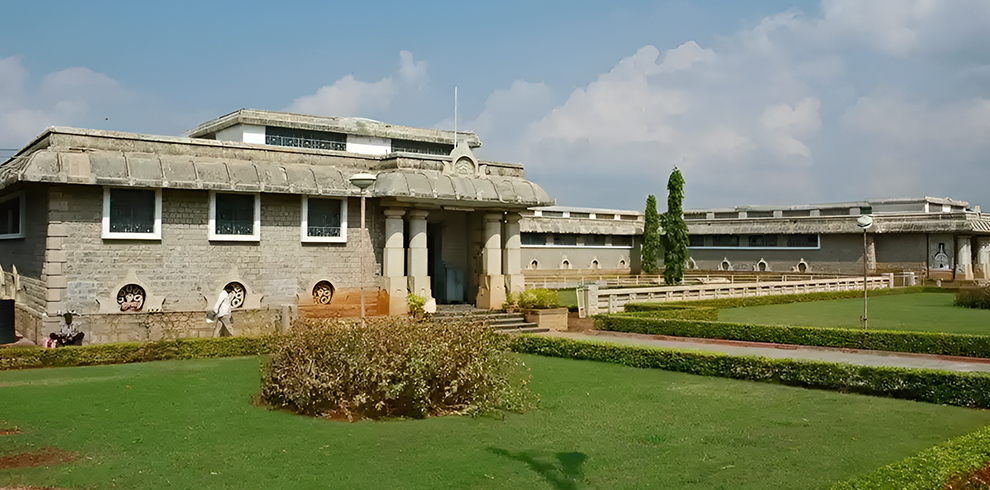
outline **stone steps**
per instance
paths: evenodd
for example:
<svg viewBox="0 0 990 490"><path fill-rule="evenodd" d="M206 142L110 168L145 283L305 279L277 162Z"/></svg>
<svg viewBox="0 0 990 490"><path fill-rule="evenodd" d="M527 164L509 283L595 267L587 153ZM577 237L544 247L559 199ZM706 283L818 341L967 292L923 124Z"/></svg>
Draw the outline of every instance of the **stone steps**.
<svg viewBox="0 0 990 490"><path fill-rule="evenodd" d="M444 305L439 307L437 312L431 315L432 318L443 320L462 320L472 322L482 322L497 331L504 333L532 333L547 332L548 328L540 328L537 324L526 322L523 313L508 313L498 310L486 310L473 308L469 305Z"/></svg>

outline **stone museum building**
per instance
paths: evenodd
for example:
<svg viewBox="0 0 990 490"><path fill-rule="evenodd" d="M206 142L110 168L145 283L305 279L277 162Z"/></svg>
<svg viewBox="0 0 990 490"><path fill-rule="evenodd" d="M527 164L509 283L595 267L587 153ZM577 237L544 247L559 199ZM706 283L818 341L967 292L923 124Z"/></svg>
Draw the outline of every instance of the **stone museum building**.
<svg viewBox="0 0 990 490"><path fill-rule="evenodd" d="M983 215L978 207L971 208L968 202L944 198L926 197L879 199L856 202L786 206L745 206L684 211L689 231L689 267L707 270L738 271L767 271L863 274L864 230L856 224L860 215L870 215L874 223L866 229L866 265L870 272L913 272L919 276L941 281L972 281L976 279L990 279L990 216Z"/></svg>
<svg viewBox="0 0 990 490"><path fill-rule="evenodd" d="M0 166L0 291L16 299L16 330L35 341L60 327L62 312L75 312L90 343L212 335L204 314L228 284L234 291L234 329L237 334L279 330L294 316L357 316L362 287L369 314L405 314L408 291L444 303L472 303L481 308L500 308L507 291L522 291L520 214L532 207L554 204L541 187L525 179L522 165L478 160L472 151L482 145L476 134L396 126L359 118L320 117L242 109L205 123L178 137L56 127L49 128ZM365 192L366 220L360 223L362 190L350 181L357 173L376 176Z"/></svg>
<svg viewBox="0 0 990 490"><path fill-rule="evenodd" d="M627 274L639 270L641 241L644 224L644 214L640 211L553 206L533 207L524 212L520 221L523 272L580 270L590 273L613 274Z"/></svg>
<svg viewBox="0 0 990 490"><path fill-rule="evenodd" d="M15 299L15 330L34 342L59 329L64 312L74 313L88 343L212 336L214 328L205 319L222 289L232 289L235 335L283 331L293 318L359 316L362 304L369 315L405 314L409 292L442 304L471 304L481 308L500 308L507 293L524 290L523 274L638 274L644 212L558 206L539 185L525 179L523 165L479 160L473 152L482 145L476 134L397 126L362 118L313 116L243 109L204 123L179 137L57 127L49 128L0 166L0 296ZM990 218L963 201L927 197L789 206L745 206L685 211L690 236L688 268L707 270L861 274L865 265L870 272L907 272L942 281L990 280ZM856 221L862 214L874 217L870 227L865 234Z"/></svg>

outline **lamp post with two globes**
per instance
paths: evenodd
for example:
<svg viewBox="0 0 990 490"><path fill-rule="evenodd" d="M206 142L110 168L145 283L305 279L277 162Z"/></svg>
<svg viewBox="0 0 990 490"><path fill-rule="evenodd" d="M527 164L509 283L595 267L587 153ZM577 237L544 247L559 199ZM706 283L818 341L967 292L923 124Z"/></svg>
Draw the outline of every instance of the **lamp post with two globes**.
<svg viewBox="0 0 990 490"><path fill-rule="evenodd" d="M864 269L864 281L863 285L864 299L864 312L861 319L864 330L868 329L867 300L868 278L868 257L867 234L867 229L871 227L873 223L872 217L868 215L861 215L857 221L857 225L863 229L863 233L864 253L863 257Z"/></svg>
<svg viewBox="0 0 990 490"><path fill-rule="evenodd" d="M359 276L360 304L360 316L362 320L366 317L365 305L364 287L365 279L365 255L366 251L365 240L365 231L366 189L374 183L376 179L375 175L363 173L358 173L349 178L350 182L361 190L360 211L360 218L361 222L360 229L360 272Z"/></svg>

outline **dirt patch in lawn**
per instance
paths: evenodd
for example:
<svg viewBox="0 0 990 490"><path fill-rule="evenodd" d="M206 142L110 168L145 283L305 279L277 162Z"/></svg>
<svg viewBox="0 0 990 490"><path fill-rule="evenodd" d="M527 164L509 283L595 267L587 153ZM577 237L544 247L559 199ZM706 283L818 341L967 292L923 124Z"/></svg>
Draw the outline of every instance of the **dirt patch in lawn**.
<svg viewBox="0 0 990 490"><path fill-rule="evenodd" d="M36 451L23 452L7 456L0 457L0 469L9 469L42 466L48 466L67 463L72 461L78 457L78 453L69 452L56 447L46 447Z"/></svg>
<svg viewBox="0 0 990 490"><path fill-rule="evenodd" d="M3 436L16 434L21 432L19 429L13 428L12 429L8 428L0 428L0 436Z"/></svg>
<svg viewBox="0 0 990 490"><path fill-rule="evenodd" d="M48 487L30 486L25 487L0 487L0 490L65 490L57 487Z"/></svg>

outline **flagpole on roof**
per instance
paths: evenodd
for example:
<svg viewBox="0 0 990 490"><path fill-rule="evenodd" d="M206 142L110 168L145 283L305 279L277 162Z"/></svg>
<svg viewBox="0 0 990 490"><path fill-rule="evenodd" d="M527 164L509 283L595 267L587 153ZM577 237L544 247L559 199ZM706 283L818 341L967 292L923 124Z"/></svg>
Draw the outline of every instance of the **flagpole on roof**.
<svg viewBox="0 0 990 490"><path fill-rule="evenodd" d="M455 86L454 93L454 146L456 149L458 136L457 129L457 86Z"/></svg>

